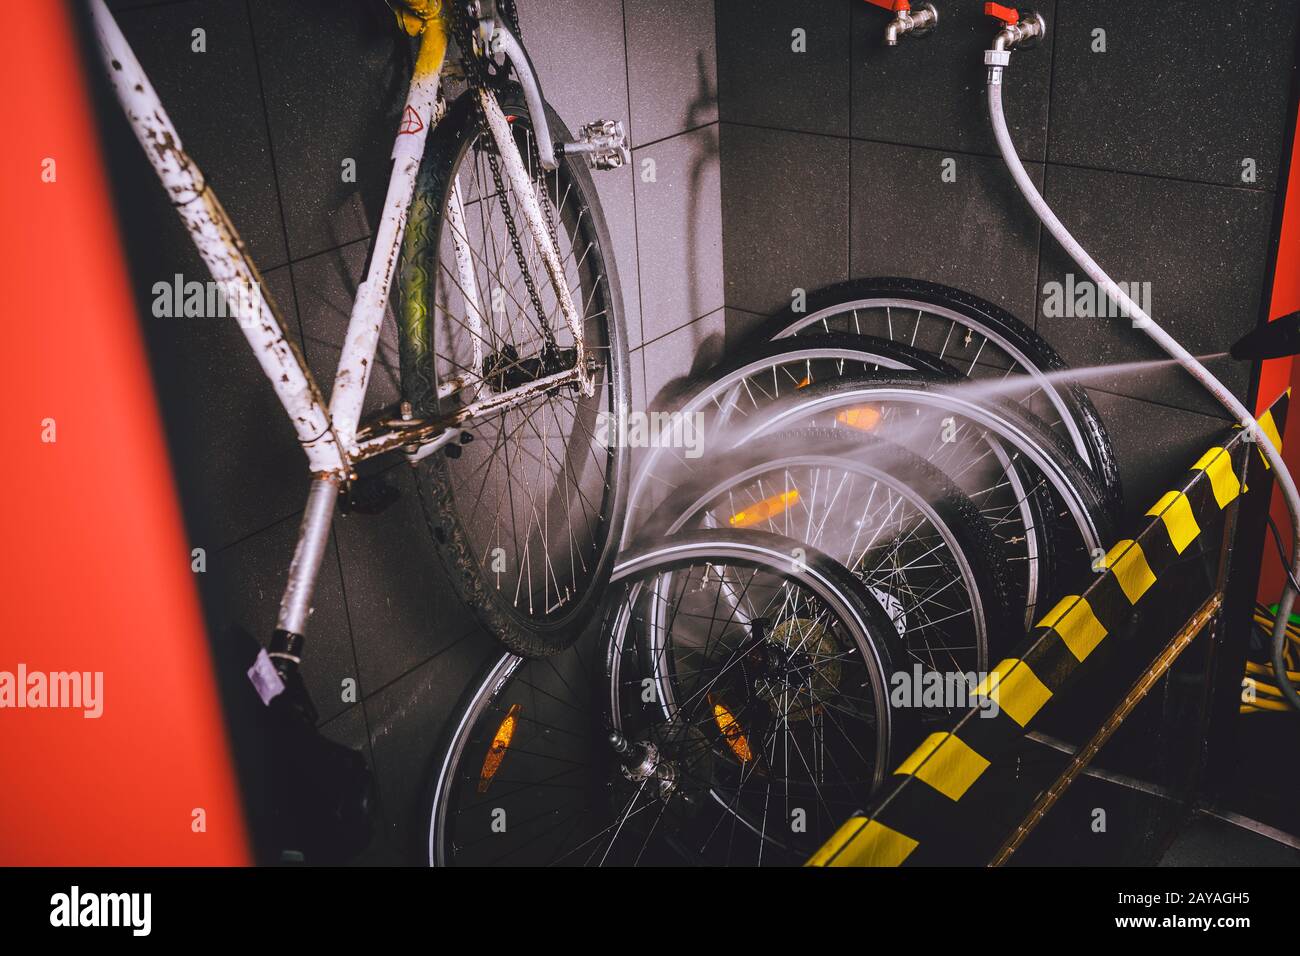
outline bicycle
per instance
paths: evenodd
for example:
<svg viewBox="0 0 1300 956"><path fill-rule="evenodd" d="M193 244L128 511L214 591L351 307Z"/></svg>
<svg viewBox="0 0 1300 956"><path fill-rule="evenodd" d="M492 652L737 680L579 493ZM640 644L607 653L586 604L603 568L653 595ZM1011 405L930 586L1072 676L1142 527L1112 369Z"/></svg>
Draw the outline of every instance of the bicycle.
<svg viewBox="0 0 1300 956"><path fill-rule="evenodd" d="M394 146L391 176L365 279L358 288L328 404L225 211L182 141L103 0L90 0L94 30L111 83L144 150L292 422L311 471L310 488L270 647L249 673L265 704L302 680L298 674L316 581L338 498L356 481L358 463L401 454L416 471L429 531L463 601L505 646L524 655L552 654L569 645L596 612L622 532L627 493L628 449L595 440L596 420L630 403L630 375L621 293L608 235L590 171L618 168L631 159L621 123L597 119L572 136L548 104L521 40L514 0L404 0L394 11L404 34L419 44ZM398 288L402 401L365 422L360 416L392 287Z"/></svg>

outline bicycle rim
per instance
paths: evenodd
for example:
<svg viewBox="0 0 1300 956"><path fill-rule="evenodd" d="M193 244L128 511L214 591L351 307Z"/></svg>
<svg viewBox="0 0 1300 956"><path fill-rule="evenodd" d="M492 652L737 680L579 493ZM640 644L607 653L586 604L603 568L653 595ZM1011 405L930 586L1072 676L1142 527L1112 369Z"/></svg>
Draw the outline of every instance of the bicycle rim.
<svg viewBox="0 0 1300 956"><path fill-rule="evenodd" d="M919 369L956 382L960 379L951 367L922 351L873 337L839 333L804 336L759 344L707 379L695 385L677 407L679 415L700 417L698 448L723 449L739 446L751 419L762 416L770 404L798 396L812 385L865 375L887 377L901 370ZM1004 545L1009 566L1015 569L1016 596L1025 609L1025 625L1031 624L1052 564L1051 526L1043 519L1049 506L1018 462L996 439L980 431L964 439L965 444L942 447L938 453L965 493L976 504ZM691 457L693 449L668 446L652 449L636 474L631 497L634 507L625 536L625 545L658 505L673 495L678 487L713 469L713 456ZM976 471L972 462L991 455L999 467ZM963 447L970 449L964 468L949 465ZM922 457L934 458L935 450Z"/></svg>
<svg viewBox="0 0 1300 956"><path fill-rule="evenodd" d="M609 729L632 730L617 711L619 673L627 655L607 641L608 627L593 645L594 629L564 656L531 662L507 654L493 664L464 707L436 769L430 810L429 861L436 865L497 862L555 864L632 864L699 862L699 855L686 845L670 799L628 808L629 788L646 793L651 784L630 779L605 737ZM695 569L725 564L790 581L789 540L753 533L744 537L758 545L738 543L735 532L683 538L619 566L614 575L619 588L636 587L669 573L681 581ZM836 611L835 627L854 628L853 643L883 716L876 730L887 749L894 726L884 694L886 667L867 634L890 624L881 611L863 603L861 586L840 569L847 582L814 561L795 588ZM736 800L724 774L719 778L701 767L706 752L736 769L735 733L728 737L709 710L713 739L703 739L698 730L683 731L692 767L681 767L681 793L699 796L701 812L720 814L756 841L756 837L726 805ZM834 828L853 807L846 796L843 805L827 809L817 827ZM858 800L883 778L888 762L883 751L867 782L854 793ZM772 860L780 852L785 863L807 850L803 845L779 851L780 841L761 841ZM546 734L524 732L552 722L547 714L567 715ZM512 738L503 750L502 726L512 719ZM597 667L595 650L605 650L604 668ZM503 759L489 760L494 740ZM666 758L681 762L684 752L679 748ZM492 831L493 819L505 820L503 829ZM747 711L737 702L735 714L744 720ZM486 772L492 777L485 791L479 792ZM661 820L661 826L645 828L652 816ZM540 716L529 707L550 709Z"/></svg>

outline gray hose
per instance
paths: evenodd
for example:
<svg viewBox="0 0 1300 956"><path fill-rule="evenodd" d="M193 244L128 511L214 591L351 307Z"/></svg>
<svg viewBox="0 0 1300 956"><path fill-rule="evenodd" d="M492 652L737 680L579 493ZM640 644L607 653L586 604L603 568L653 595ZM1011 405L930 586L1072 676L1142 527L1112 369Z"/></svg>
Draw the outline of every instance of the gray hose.
<svg viewBox="0 0 1300 956"><path fill-rule="evenodd" d="M1214 396L1257 442L1273 470L1290 514L1293 534L1291 562L1292 577L1300 577L1300 494L1281 455L1244 405L1200 362L1151 318L1089 255L1055 215L1035 187L1019 159L1007 128L1002 105L1002 65L989 66L988 87L989 112L1000 152L1019 189L1037 216L1075 262L1079 264L1091 279L1110 296L1146 335L1183 367ZM1285 664L1286 628L1297 593L1289 579L1280 598L1272 636L1272 658L1279 687L1293 708L1300 710L1300 695L1289 679Z"/></svg>

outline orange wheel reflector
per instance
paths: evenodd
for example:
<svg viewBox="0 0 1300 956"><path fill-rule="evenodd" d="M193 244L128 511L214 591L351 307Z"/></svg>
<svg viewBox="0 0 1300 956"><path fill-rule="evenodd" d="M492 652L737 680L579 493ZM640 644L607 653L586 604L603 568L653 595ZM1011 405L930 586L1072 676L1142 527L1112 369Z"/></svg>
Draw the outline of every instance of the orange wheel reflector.
<svg viewBox="0 0 1300 956"><path fill-rule="evenodd" d="M477 792L481 794L487 791L500 768L503 760L511 744L517 725L517 719L521 704L516 703L511 706L495 733L482 767Z"/></svg>
<svg viewBox="0 0 1300 956"><path fill-rule="evenodd" d="M712 707L714 719L726 743L736 757L743 763L751 762L753 757L749 744L741 726L732 713L710 694L708 700Z"/></svg>
<svg viewBox="0 0 1300 956"><path fill-rule="evenodd" d="M762 500L729 517L729 523L732 527L745 528L771 518L786 510L799 499L799 492L793 489Z"/></svg>
<svg viewBox="0 0 1300 956"><path fill-rule="evenodd" d="M811 377L806 375L796 386L797 389L802 389L806 387L811 383Z"/></svg>
<svg viewBox="0 0 1300 956"><path fill-rule="evenodd" d="M864 431L871 431L877 425L881 418L881 412L877 408L867 405L845 409L836 415L836 421L850 427Z"/></svg>

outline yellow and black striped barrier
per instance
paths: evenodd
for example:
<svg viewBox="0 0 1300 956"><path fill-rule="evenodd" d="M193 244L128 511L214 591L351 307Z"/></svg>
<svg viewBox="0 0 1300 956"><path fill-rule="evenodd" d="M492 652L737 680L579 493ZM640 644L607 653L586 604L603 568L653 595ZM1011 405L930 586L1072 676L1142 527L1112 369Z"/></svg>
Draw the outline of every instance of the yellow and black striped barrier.
<svg viewBox="0 0 1300 956"><path fill-rule="evenodd" d="M1137 535L1117 541L1096 565L1094 578L1081 593L1064 596L1032 630L1015 654L999 662L975 690L976 703L946 730L929 734L900 765L867 810L852 817L808 860L808 866L896 866L988 861L978 848L987 846L987 838L972 841L964 831L981 824L961 810L975 792L986 789L975 802L989 807L998 801L996 774L989 770L1015 749L1047 705L1062 698L1082 664L1106 649L1108 636L1124 630L1152 587L1176 565L1188 566L1183 557L1195 543L1216 551L1222 542L1207 539L1209 529L1219 527L1245 489L1241 481L1250 440L1240 428L1227 441L1204 452L1177 486L1161 496L1145 514L1151 519ZM1282 396L1258 421L1267 435L1280 444L1275 420L1283 420L1288 396ZM996 700L997 708L989 708L980 698ZM1193 606L1200 603L1194 594L1187 595Z"/></svg>

